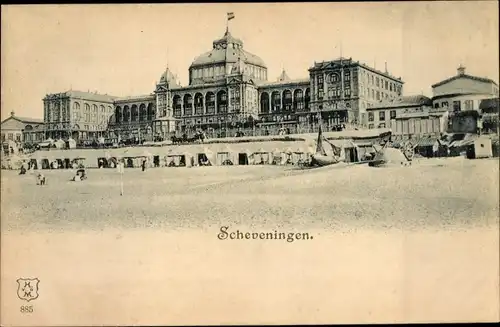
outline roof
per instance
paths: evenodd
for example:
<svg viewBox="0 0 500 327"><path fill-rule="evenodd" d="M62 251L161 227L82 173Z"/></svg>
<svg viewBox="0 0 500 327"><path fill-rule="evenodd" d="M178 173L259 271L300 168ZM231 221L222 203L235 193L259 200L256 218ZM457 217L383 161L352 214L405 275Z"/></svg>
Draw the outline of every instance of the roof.
<svg viewBox="0 0 500 327"><path fill-rule="evenodd" d="M256 85L257 84L259 88L262 87L267 87L284 85L301 84L310 84L310 79L308 78L305 78L301 79L295 79L293 80L291 79L283 81L269 82L262 82L256 81Z"/></svg>
<svg viewBox="0 0 500 327"><path fill-rule="evenodd" d="M432 100L424 95L413 95L411 96L404 96L392 99L387 101L383 101L374 105L374 106L367 108L367 110L371 109L390 108L404 107L413 106L432 106Z"/></svg>
<svg viewBox="0 0 500 327"><path fill-rule="evenodd" d="M442 98L449 98L462 96L473 95L477 95L480 93L474 92L456 92L454 93L449 93L437 95L432 98L434 100L438 100ZM483 94L486 95L488 94Z"/></svg>
<svg viewBox="0 0 500 327"><path fill-rule="evenodd" d="M78 91L74 90L69 90L71 91L61 92L63 93L50 94L45 97L44 100L48 100L54 98L68 97L71 98L87 100L102 102L113 102L114 99L118 97L109 95L105 94L102 94L87 92Z"/></svg>
<svg viewBox="0 0 500 327"><path fill-rule="evenodd" d="M248 52L243 49L243 43L240 39L234 38L227 30L222 38L214 41L212 50L202 54L195 58L190 67L214 64L227 62L236 63L239 57L246 64L251 64L266 68L267 67L264 61L260 57Z"/></svg>
<svg viewBox="0 0 500 327"><path fill-rule="evenodd" d="M358 61L353 61L352 58L347 58L341 57L334 60L329 61L315 62L313 67L308 70L319 70L331 68L334 66L337 66L341 64L347 66L351 65L356 66L354 65L360 66L375 73L391 79L397 83L404 84L404 83L400 77L398 78L389 74L388 72L383 72Z"/></svg>
<svg viewBox="0 0 500 327"><path fill-rule="evenodd" d="M5 119L1 122L2 124L10 119L14 119L22 123L27 124L44 124L44 120L43 119L27 117L23 117L14 115L13 111L10 116Z"/></svg>
<svg viewBox="0 0 500 327"><path fill-rule="evenodd" d="M431 86L433 88L446 84L457 79L459 79L464 78L486 83L491 83L497 85L497 83L491 79L487 78L470 75L466 74L461 74L463 75L456 75L452 77L446 79Z"/></svg>
<svg viewBox="0 0 500 327"><path fill-rule="evenodd" d="M117 98L113 101L117 102L128 101L139 100L150 99L154 99L155 97L155 95L153 94L149 94L147 95L132 96L122 97Z"/></svg>
<svg viewBox="0 0 500 327"><path fill-rule="evenodd" d="M159 84L166 84L170 87L169 88L177 87L177 88L181 86L176 77L169 69L168 66L160 78Z"/></svg>
<svg viewBox="0 0 500 327"><path fill-rule="evenodd" d="M291 80L287 73L286 72L284 68L283 70L279 77L278 76L278 81L282 82L289 81Z"/></svg>
<svg viewBox="0 0 500 327"><path fill-rule="evenodd" d="M30 123L39 124L43 124L44 122L44 120L43 119L27 117L16 116L12 116L13 118L18 120L24 123Z"/></svg>

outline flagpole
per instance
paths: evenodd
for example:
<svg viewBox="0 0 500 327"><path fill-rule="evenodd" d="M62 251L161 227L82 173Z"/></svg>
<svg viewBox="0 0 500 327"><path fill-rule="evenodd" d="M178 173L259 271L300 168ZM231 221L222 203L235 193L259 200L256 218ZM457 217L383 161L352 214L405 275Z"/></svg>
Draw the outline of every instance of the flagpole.
<svg viewBox="0 0 500 327"><path fill-rule="evenodd" d="M123 181L123 171L121 168L120 177L120 196L123 196L124 192Z"/></svg>

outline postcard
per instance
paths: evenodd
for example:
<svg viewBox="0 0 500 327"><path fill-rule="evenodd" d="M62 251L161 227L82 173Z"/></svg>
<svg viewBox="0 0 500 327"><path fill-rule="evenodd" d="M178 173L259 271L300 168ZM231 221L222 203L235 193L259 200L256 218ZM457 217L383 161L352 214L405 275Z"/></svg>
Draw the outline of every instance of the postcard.
<svg viewBox="0 0 500 327"><path fill-rule="evenodd" d="M337 324L499 321L499 84L498 4L491 1L440 2L238 3L2 5L1 84L1 326L117 325Z"/></svg>

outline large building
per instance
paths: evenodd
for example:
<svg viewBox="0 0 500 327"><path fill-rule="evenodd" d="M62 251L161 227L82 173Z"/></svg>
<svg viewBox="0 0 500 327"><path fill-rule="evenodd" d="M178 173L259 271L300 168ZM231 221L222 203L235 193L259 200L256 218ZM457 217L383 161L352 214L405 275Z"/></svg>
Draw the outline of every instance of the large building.
<svg viewBox="0 0 500 327"><path fill-rule="evenodd" d="M222 137L242 130L245 134L263 135L276 133L280 128L286 127L290 133L315 131L321 117L324 128L329 129L335 125L352 123L368 126L367 108L381 101L398 97L402 94L403 81L386 72L382 72L351 59L342 58L327 62L315 63L309 70L309 78L291 79L284 69L276 81L269 81L267 67L262 58L247 51L242 41L226 30L223 37L212 42L212 49L196 57L189 68L189 85L183 87L167 66L152 94L119 98L106 95L73 91L49 95L44 99L45 117L47 136L54 138L94 139L102 136L107 138L152 140L159 137L165 139L175 134L190 134L197 130L202 130L210 137Z"/></svg>
<svg viewBox="0 0 500 327"><path fill-rule="evenodd" d="M69 91L61 93L47 95L43 100L44 106L44 117L46 136L55 139L67 139L71 137L76 140L82 140L95 139L99 137L106 137L108 128L109 120L113 113L113 102L115 97L95 93L75 91Z"/></svg>
<svg viewBox="0 0 500 327"><path fill-rule="evenodd" d="M382 72L351 59L340 58L333 61L317 63L309 69L312 94L311 105L312 112L320 112L323 120L334 124L343 123L356 123L364 126L368 125L366 109L382 101L395 98L402 95L403 89L403 81L391 75L387 72Z"/></svg>

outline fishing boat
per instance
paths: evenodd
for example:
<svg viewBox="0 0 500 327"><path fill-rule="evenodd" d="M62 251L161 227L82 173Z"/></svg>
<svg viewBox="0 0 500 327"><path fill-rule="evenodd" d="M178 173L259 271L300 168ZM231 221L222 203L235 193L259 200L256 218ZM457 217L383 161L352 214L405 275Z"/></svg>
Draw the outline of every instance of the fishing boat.
<svg viewBox="0 0 500 327"><path fill-rule="evenodd" d="M315 154L312 157L311 165L316 166L325 166L339 163L345 161L345 153L343 147L338 147L333 144L323 137L321 125L319 126L316 150ZM327 154L323 146L323 141L329 144L332 148L332 155Z"/></svg>

